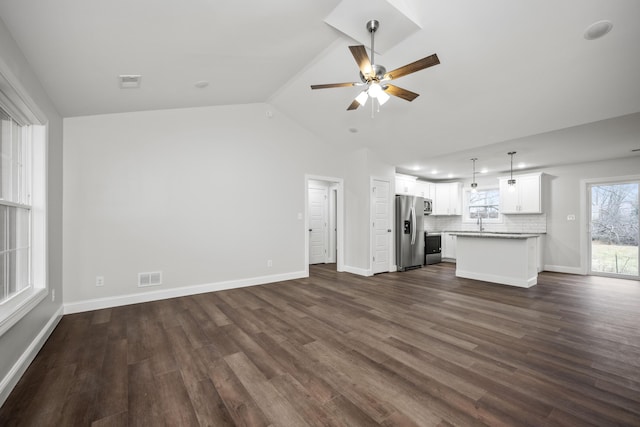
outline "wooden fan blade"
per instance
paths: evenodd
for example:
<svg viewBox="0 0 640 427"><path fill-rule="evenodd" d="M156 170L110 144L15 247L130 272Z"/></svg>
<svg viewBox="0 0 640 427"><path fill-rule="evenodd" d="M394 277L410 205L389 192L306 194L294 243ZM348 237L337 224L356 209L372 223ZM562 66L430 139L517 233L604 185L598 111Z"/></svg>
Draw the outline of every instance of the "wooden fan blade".
<svg viewBox="0 0 640 427"><path fill-rule="evenodd" d="M420 95L411 91L389 84L388 84L384 90L388 94L401 98L411 102Z"/></svg>
<svg viewBox="0 0 640 427"><path fill-rule="evenodd" d="M353 110L357 109L360 105L360 103L356 100L354 99L352 103L351 103L347 109L347 111Z"/></svg>
<svg viewBox="0 0 640 427"><path fill-rule="evenodd" d="M364 45L359 45L355 46L348 46L357 63L359 68L363 75L367 78L371 75L372 71L372 67Z"/></svg>
<svg viewBox="0 0 640 427"><path fill-rule="evenodd" d="M440 63L436 53L429 56L386 73L384 76L384 79L395 79L438 64Z"/></svg>
<svg viewBox="0 0 640 427"><path fill-rule="evenodd" d="M345 87L349 87L354 86L357 84L355 83L336 83L334 84L327 84L311 85L311 89L323 89L330 88Z"/></svg>

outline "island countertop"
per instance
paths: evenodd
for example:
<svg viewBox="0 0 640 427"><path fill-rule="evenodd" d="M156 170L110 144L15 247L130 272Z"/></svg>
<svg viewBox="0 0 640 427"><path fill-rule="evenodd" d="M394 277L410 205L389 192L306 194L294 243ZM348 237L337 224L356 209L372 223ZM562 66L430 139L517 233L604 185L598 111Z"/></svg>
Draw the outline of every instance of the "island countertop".
<svg viewBox="0 0 640 427"><path fill-rule="evenodd" d="M449 232L450 235L466 237L487 238L517 239L525 239L535 237L540 237L540 234L528 233L529 234L511 233L504 233L482 232Z"/></svg>

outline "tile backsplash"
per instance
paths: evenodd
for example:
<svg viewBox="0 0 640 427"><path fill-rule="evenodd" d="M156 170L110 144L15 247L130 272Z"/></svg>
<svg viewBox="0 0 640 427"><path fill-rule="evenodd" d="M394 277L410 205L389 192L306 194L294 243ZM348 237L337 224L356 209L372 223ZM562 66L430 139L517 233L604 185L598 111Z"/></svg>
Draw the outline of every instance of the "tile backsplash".
<svg viewBox="0 0 640 427"><path fill-rule="evenodd" d="M546 233L547 229L546 222L546 214L536 214L526 215L502 215L502 223L483 223L484 231L489 232L531 233ZM480 226L475 222L462 222L462 216L435 216L431 215L424 217L424 225L425 231L478 231Z"/></svg>

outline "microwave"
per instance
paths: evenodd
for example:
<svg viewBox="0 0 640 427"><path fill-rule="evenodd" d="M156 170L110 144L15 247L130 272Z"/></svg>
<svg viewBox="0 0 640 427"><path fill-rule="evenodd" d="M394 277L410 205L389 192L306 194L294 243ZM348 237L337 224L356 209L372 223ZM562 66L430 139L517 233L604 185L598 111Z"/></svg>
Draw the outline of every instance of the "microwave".
<svg viewBox="0 0 640 427"><path fill-rule="evenodd" d="M432 199L424 199L424 215L429 215L432 213L432 209L433 205Z"/></svg>

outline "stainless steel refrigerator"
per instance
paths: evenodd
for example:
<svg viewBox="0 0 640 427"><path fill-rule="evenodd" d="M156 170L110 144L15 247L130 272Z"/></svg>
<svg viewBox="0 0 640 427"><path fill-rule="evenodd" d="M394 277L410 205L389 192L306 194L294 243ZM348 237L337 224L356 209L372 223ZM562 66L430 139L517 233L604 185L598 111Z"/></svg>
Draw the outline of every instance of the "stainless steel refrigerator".
<svg viewBox="0 0 640 427"><path fill-rule="evenodd" d="M396 243L396 263L398 272L413 268L422 267L424 260L424 226L423 221L424 213L424 199L421 197L400 195L396 195L395 201Z"/></svg>

